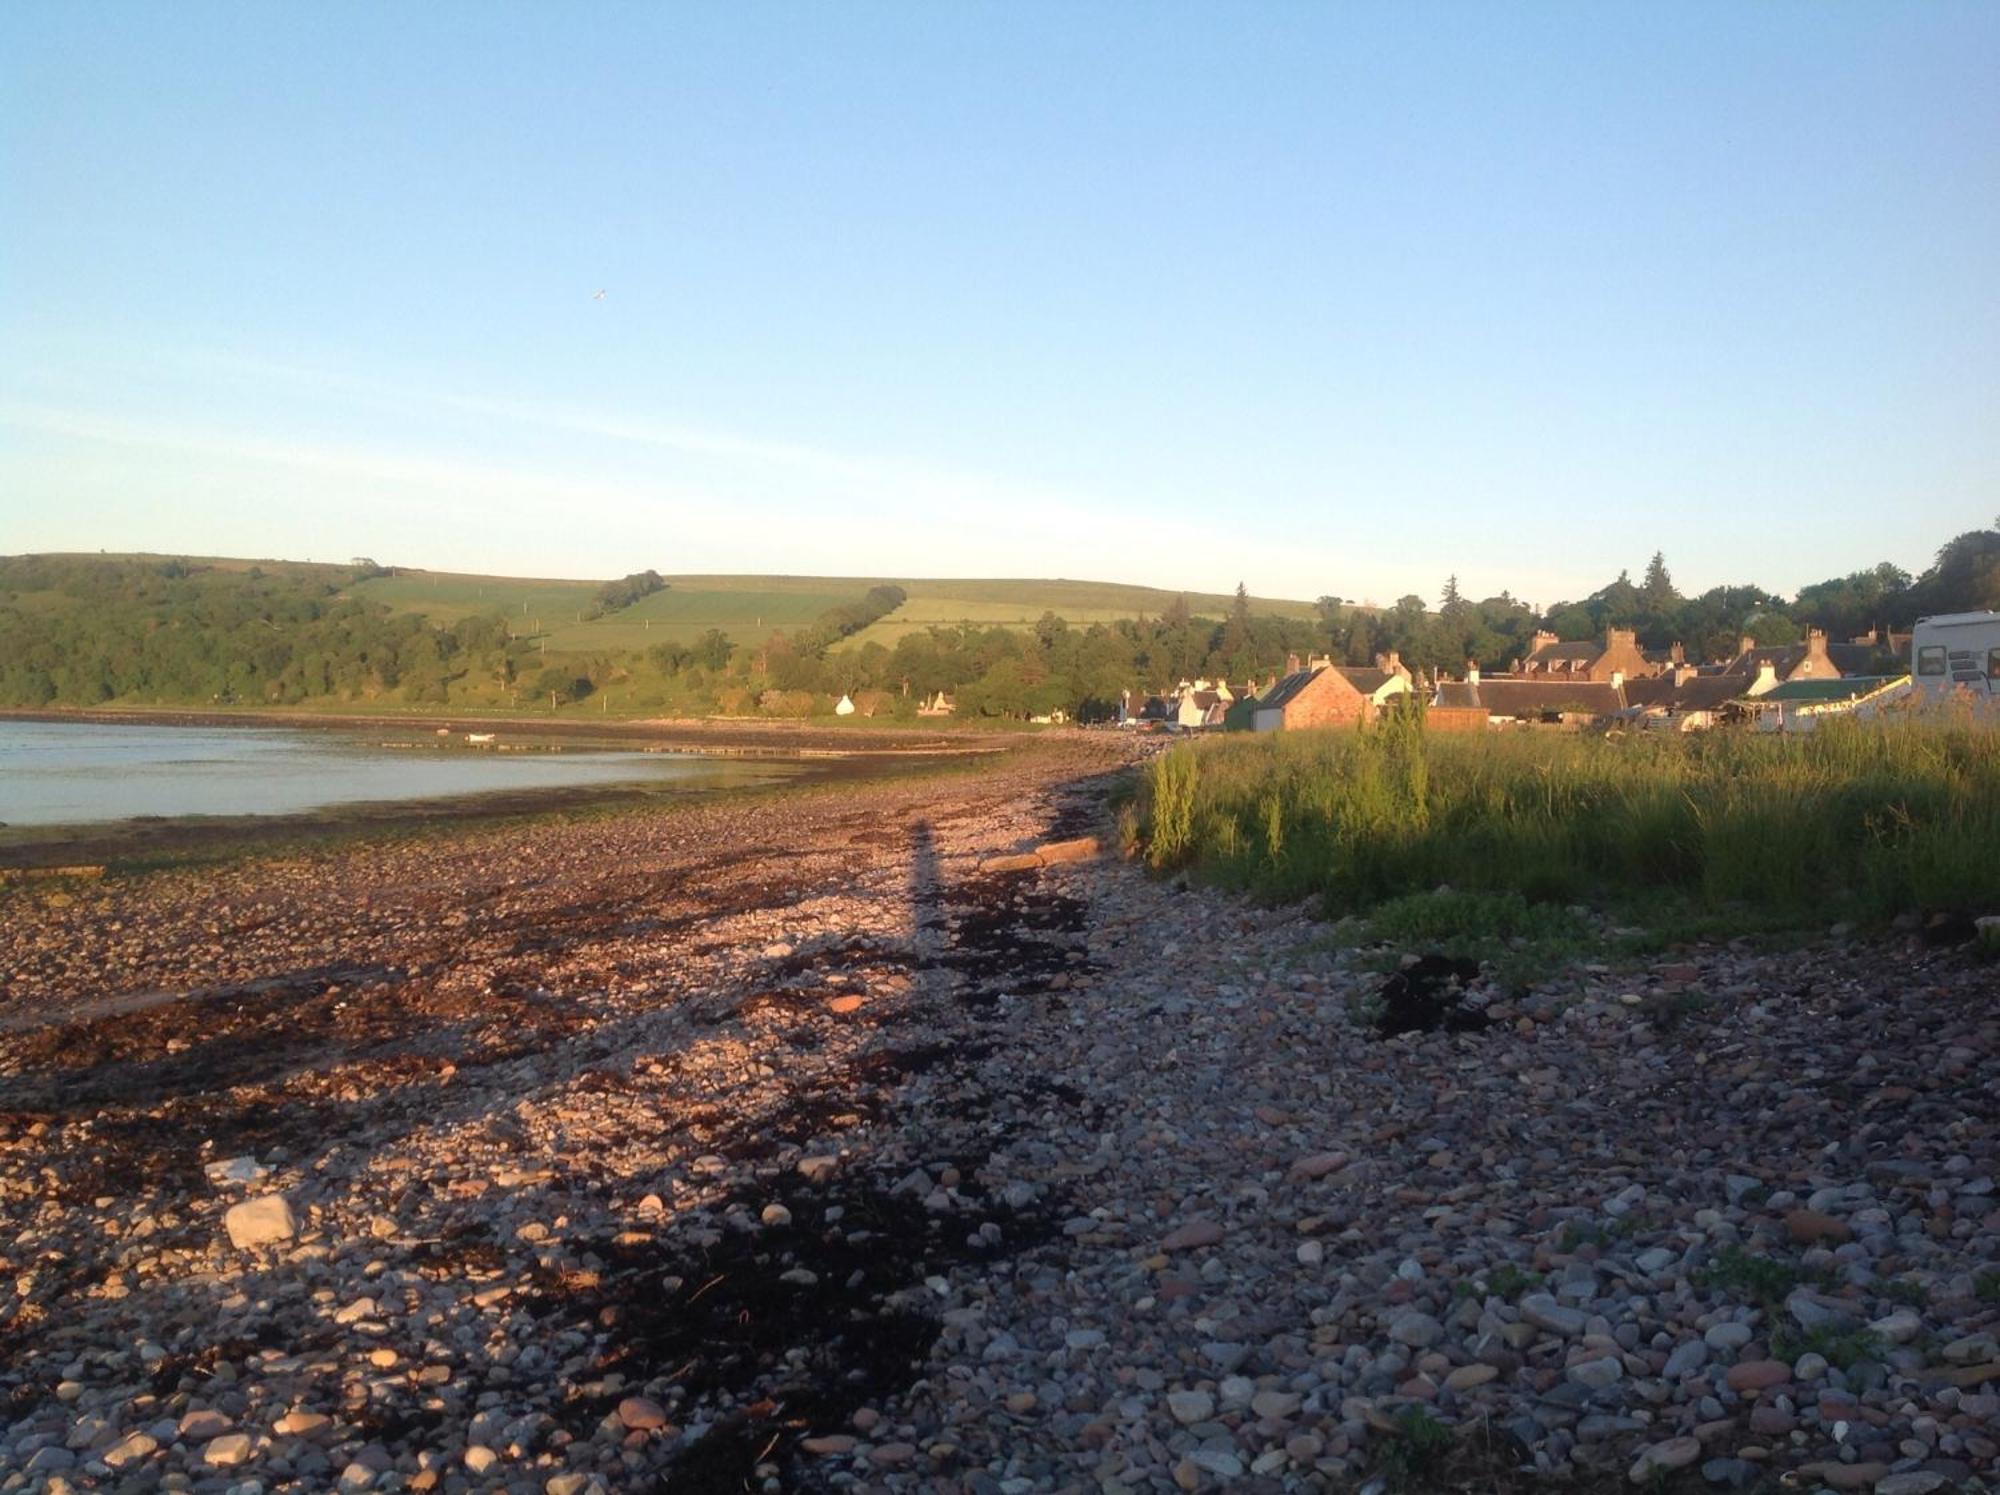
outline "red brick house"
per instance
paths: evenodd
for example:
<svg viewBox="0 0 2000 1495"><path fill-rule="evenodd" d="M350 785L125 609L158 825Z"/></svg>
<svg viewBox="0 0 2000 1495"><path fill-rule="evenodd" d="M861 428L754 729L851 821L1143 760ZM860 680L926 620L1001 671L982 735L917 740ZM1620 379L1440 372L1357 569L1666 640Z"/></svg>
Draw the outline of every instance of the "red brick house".
<svg viewBox="0 0 2000 1495"><path fill-rule="evenodd" d="M1345 725L1377 718L1393 697L1411 692L1411 676L1394 653L1384 656L1375 668L1337 667L1318 657L1303 669L1293 668L1255 702L1253 725L1256 731L1292 730Z"/></svg>

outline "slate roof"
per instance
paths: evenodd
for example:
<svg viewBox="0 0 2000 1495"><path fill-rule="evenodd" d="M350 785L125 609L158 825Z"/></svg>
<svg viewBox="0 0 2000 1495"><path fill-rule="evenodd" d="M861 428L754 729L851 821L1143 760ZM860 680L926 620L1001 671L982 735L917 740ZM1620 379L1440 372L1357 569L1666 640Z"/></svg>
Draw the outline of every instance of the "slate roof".
<svg viewBox="0 0 2000 1495"><path fill-rule="evenodd" d="M1633 707L1658 708L1671 712L1714 711L1741 697L1752 682L1741 675L1697 675L1676 686L1670 676L1627 681L1625 691L1628 705Z"/></svg>
<svg viewBox="0 0 2000 1495"><path fill-rule="evenodd" d="M1780 677L1797 668L1808 656L1809 646L1802 643L1793 645L1758 647L1739 655L1725 667L1725 672L1733 675L1754 677L1763 663L1771 663ZM1842 674L1869 674L1876 670L1882 661L1881 652L1873 644L1827 643L1823 647L1827 660Z"/></svg>
<svg viewBox="0 0 2000 1495"><path fill-rule="evenodd" d="M1295 672L1282 677L1270 691L1257 700L1257 709L1261 710L1281 708L1293 699L1321 672L1317 668Z"/></svg>
<svg viewBox="0 0 2000 1495"><path fill-rule="evenodd" d="M1436 704L1445 707L1485 708L1491 715L1522 717L1555 713L1606 716L1625 708L1624 690L1607 682L1513 677L1506 679L1448 682L1439 687Z"/></svg>
<svg viewBox="0 0 2000 1495"><path fill-rule="evenodd" d="M1560 659L1595 661L1605 652L1605 644L1597 641L1579 641L1546 645L1532 653L1529 658L1530 663Z"/></svg>
<svg viewBox="0 0 2000 1495"><path fill-rule="evenodd" d="M1372 667L1348 667L1334 666L1355 690L1364 695L1371 696L1394 677L1390 671Z"/></svg>

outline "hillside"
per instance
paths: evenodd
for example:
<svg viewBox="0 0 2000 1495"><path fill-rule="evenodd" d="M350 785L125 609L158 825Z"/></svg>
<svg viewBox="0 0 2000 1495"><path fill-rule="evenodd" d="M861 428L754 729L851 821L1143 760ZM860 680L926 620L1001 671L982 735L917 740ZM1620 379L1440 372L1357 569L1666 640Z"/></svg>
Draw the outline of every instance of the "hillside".
<svg viewBox="0 0 2000 1495"><path fill-rule="evenodd" d="M1251 600L1232 622L1235 598L1075 580L964 580L633 573L612 581L393 570L361 557L344 565L138 555L55 554L0 557L0 707L159 705L577 710L603 715L828 715L843 694L855 698L861 718L909 719L938 692L964 696L967 717L1104 716L1128 690L1209 670L1241 679L1325 642L1325 624L1305 602Z"/></svg>
<svg viewBox="0 0 2000 1495"><path fill-rule="evenodd" d="M874 585L902 586L908 599L892 613L842 643L844 649L875 642L892 648L903 636L940 624L1028 629L1050 611L1076 626L1161 614L1183 595L1193 612L1221 617L1233 601L1227 594L1177 592L1135 585L1062 579L921 579L682 574L665 576L667 588L609 616L588 620L583 617L599 581L514 578L400 569L354 586L351 595L448 624L479 612L501 610L517 630L546 638L549 649L567 652L638 649L665 642L690 642L712 628L745 642L810 624L830 608L856 602ZM1251 598L1253 614L1301 619L1314 616L1310 601Z"/></svg>

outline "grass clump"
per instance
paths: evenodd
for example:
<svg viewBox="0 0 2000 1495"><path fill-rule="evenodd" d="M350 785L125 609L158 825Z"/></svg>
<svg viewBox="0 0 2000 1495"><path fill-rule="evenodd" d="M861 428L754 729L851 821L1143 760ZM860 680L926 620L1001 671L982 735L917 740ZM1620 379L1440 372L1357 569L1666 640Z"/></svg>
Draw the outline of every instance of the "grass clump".
<svg viewBox="0 0 2000 1495"><path fill-rule="evenodd" d="M2000 1304L2000 1270L1988 1270L1978 1273L1974 1280L1974 1290L1977 1300L1986 1304Z"/></svg>
<svg viewBox="0 0 2000 1495"><path fill-rule="evenodd" d="M1828 1288L1837 1284L1831 1273L1824 1271L1808 1271L1797 1264L1775 1257L1753 1253L1734 1244L1722 1248L1710 1262L1696 1272L1694 1279L1698 1286L1719 1289L1735 1296L1753 1301L1774 1314L1790 1294L1802 1284Z"/></svg>
<svg viewBox="0 0 2000 1495"><path fill-rule="evenodd" d="M1395 1415L1394 1428L1386 1434L1375 1472L1392 1490L1400 1492L1434 1489L1445 1462L1452 1451L1454 1439L1449 1427L1421 1406L1408 1406Z"/></svg>
<svg viewBox="0 0 2000 1495"><path fill-rule="evenodd" d="M1281 900L1321 897L1329 913L1384 913L1400 927L1438 929L1469 942L1566 942L1580 937L1571 905L1587 902L1696 921L1722 912L1733 930L1889 918L1911 908L1983 914L2000 903L2000 735L1952 718L1828 723L1806 737L1736 731L1608 737L1558 733L1427 734L1416 717L1397 715L1369 727L1213 739L1177 747L1146 766L1139 801L1143 855L1156 870L1188 868L1215 882ZM1431 909L1399 901L1444 884L1454 891Z"/></svg>
<svg viewBox="0 0 2000 1495"><path fill-rule="evenodd" d="M1817 1353L1831 1365L1845 1371L1862 1361L1879 1359L1884 1349L1880 1338L1864 1329L1822 1325L1809 1330L1794 1329L1788 1326L1777 1328L1771 1336L1771 1353L1776 1358L1793 1364L1806 1353Z"/></svg>
<svg viewBox="0 0 2000 1495"><path fill-rule="evenodd" d="M1895 1278L1880 1284L1879 1289L1884 1298L1900 1305L1920 1309L1928 1305L1929 1291L1923 1283L1910 1278ZM2000 1298L2000 1292L1996 1292L1996 1298Z"/></svg>

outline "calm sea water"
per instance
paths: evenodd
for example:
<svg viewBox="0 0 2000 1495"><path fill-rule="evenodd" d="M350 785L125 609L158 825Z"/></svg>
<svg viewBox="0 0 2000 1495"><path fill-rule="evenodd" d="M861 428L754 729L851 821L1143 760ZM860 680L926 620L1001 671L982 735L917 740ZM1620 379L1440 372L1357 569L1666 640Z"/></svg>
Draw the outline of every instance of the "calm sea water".
<svg viewBox="0 0 2000 1495"><path fill-rule="evenodd" d="M798 771L793 765L597 750L508 753L433 747L384 748L385 734L256 727L226 728L0 721L0 825L91 823L141 816L287 814L347 803L629 782L694 789L773 779Z"/></svg>

